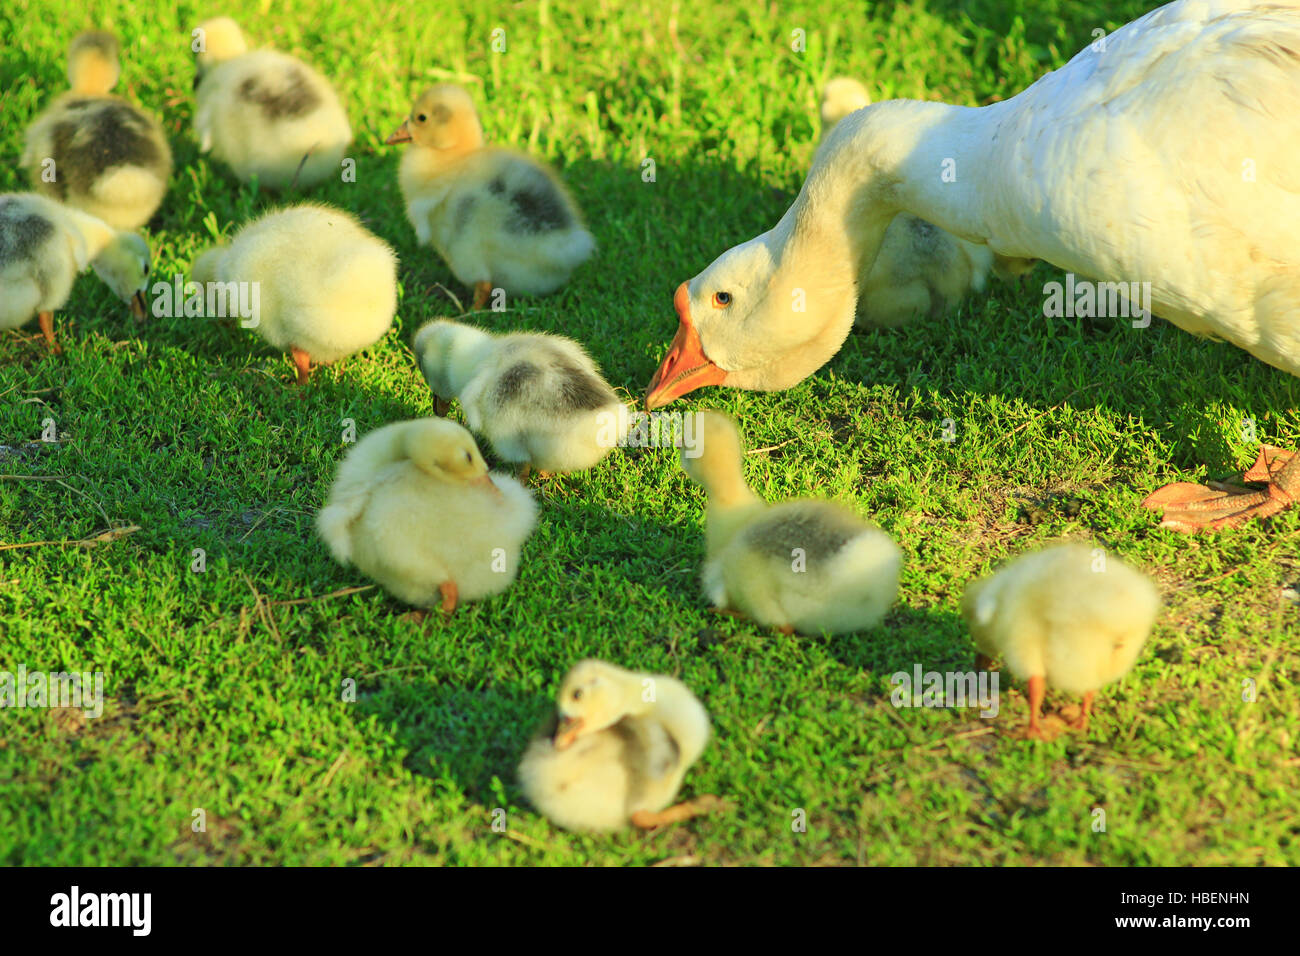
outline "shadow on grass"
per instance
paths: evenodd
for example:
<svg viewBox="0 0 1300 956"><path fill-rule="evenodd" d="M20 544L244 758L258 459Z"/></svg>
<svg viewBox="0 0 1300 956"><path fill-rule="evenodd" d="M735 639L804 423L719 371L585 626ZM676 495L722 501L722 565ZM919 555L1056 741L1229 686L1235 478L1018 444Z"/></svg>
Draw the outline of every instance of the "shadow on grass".
<svg viewBox="0 0 1300 956"><path fill-rule="evenodd" d="M414 774L438 781L451 781L468 800L493 807L503 796L493 779L501 781L514 803L521 799L515 780L515 770L530 737L543 723L553 704L534 692L508 683L480 683L473 687L446 681L431 684L399 679L385 679L364 692L357 703L360 716L372 717L393 728L396 741L406 752L402 764Z"/></svg>

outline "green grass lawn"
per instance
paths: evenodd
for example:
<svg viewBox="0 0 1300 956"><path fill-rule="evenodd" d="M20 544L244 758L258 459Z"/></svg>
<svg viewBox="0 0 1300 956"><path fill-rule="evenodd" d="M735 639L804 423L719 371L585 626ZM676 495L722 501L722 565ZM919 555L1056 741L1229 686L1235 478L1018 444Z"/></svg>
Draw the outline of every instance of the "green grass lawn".
<svg viewBox="0 0 1300 956"><path fill-rule="evenodd" d="M541 519L513 588L421 629L401 619L407 608L368 583L331 560L312 523L343 453L344 418L363 431L433 411L407 344L422 322L460 311L445 290L467 296L433 252L417 247L395 181L400 148L382 146L420 87L448 77L471 88L490 136L556 162L585 211L601 250L556 297L512 301L491 327L555 331L584 341L616 386L639 398L675 330L671 292L724 250L770 227L793 199L814 150L820 83L837 72L860 76L877 95L980 104L1012 95L1093 39L1148 9L1146 3L993 0L860 4L723 2L351 3L293 0L174 5L8 0L0 16L0 192L28 188L18 164L25 128L65 85L65 45L80 28L112 28L124 42L123 94L162 115L177 159L172 189L151 230L156 276L181 272L204 245L279 201L253 192L196 150L188 30L205 16L229 12L253 41L304 54L334 79L354 124L356 183L333 182L310 195L356 212L401 255L398 322L385 341L295 388L291 363L242 329L195 318L134 323L106 288L88 274L55 322L67 354L50 356L33 324L0 339L0 541L10 545L83 539L122 525L140 530L98 547L46 544L0 550L0 670L103 670L107 705L98 720L59 710L0 710L0 864L605 864L686 861L738 864L1280 864L1300 862L1300 663L1300 512L1205 538L1159 530L1140 499L1166 481L1222 477L1251 463L1260 439L1292 448L1300 441L1300 382L1230 346L1195 339L1167 324L1042 318L1043 284L1061 276L1047 264L936 322L851 336L836 359L795 389L769 394L706 389L672 408L721 407L737 417L750 445L746 477L769 500L811 493L854 503L898 540L905 554L900 600L878 630L830 639L789 638L710 613L698 586L704 501L669 449L619 450L591 472L540 485ZM889 701L894 671L969 669L974 649L957 607L964 585L1011 555L1064 537L1094 539L1157 578L1167 605L1133 673L1102 692L1091 732L1037 744L1015 739L1026 701L1007 677L997 721L968 710L895 709ZM526 804L513 777L518 757L569 664L588 655L683 678L710 708L716 734L682 791L725 795L731 811L656 832L589 837L556 830ZM490 49L494 28L506 29L506 53ZM206 552L207 572L191 572L194 548ZM52 419L58 442L35 444Z"/></svg>

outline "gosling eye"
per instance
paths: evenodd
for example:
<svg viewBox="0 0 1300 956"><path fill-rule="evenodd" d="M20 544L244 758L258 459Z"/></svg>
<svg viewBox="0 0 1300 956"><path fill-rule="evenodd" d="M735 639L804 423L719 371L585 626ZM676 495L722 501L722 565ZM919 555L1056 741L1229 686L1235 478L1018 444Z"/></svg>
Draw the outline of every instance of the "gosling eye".
<svg viewBox="0 0 1300 956"><path fill-rule="evenodd" d="M571 695L572 699L576 701L581 699L583 695L583 690L580 688L578 688L573 691Z"/></svg>
<svg viewBox="0 0 1300 956"><path fill-rule="evenodd" d="M467 449L464 453L467 464L472 464L472 455Z"/></svg>
<svg viewBox="0 0 1300 956"><path fill-rule="evenodd" d="M147 278L150 271L150 267L147 262L144 267L143 275Z"/></svg>
<svg viewBox="0 0 1300 956"><path fill-rule="evenodd" d="M731 293L724 291L714 292L713 299L713 306L720 309L728 307L733 299Z"/></svg>
<svg viewBox="0 0 1300 956"><path fill-rule="evenodd" d="M416 116L416 121L419 123L425 123L427 118L423 113Z"/></svg>

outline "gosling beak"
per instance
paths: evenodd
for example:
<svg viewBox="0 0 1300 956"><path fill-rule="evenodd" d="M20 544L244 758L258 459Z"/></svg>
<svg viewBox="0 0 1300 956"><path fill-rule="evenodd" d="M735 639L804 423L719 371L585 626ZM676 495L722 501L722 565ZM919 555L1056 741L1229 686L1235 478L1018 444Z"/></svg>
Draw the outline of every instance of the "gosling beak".
<svg viewBox="0 0 1300 956"><path fill-rule="evenodd" d="M674 297L674 305L679 318L679 326L668 353L648 386L645 402L646 411L651 411L668 404L680 396L703 386L724 384L728 374L705 356L699 335L691 320L688 284L684 281L678 288Z"/></svg>
<svg viewBox="0 0 1300 956"><path fill-rule="evenodd" d="M490 473L486 473L476 478L470 480L469 484L473 486L490 492L499 497L501 496L501 491L493 481Z"/></svg>
<svg viewBox="0 0 1300 956"><path fill-rule="evenodd" d="M401 143L411 142L412 138L409 129L409 120L403 122L395 132L385 141L386 145L393 145Z"/></svg>
<svg viewBox="0 0 1300 956"><path fill-rule="evenodd" d="M134 295L130 301L130 310L132 315L138 320L144 320L147 316L147 305L143 290L139 290Z"/></svg>
<svg viewBox="0 0 1300 956"><path fill-rule="evenodd" d="M444 417L448 414L451 404L451 400L442 398L435 395L433 399L434 410L436 415L440 417Z"/></svg>
<svg viewBox="0 0 1300 956"><path fill-rule="evenodd" d="M563 750L570 747L582 730L583 722L581 718L565 716L560 719L556 733L553 739L553 745L556 750Z"/></svg>

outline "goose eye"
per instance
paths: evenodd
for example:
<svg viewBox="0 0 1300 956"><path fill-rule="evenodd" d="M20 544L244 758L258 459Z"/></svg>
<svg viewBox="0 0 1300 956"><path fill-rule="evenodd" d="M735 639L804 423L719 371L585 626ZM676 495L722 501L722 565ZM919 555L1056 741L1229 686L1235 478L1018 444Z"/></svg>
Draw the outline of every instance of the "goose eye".
<svg viewBox="0 0 1300 956"><path fill-rule="evenodd" d="M419 123L424 123L427 118L425 114L418 114L415 120Z"/></svg>
<svg viewBox="0 0 1300 956"><path fill-rule="evenodd" d="M713 303L715 308L725 308L730 305L732 298L731 292L716 292L713 297Z"/></svg>

